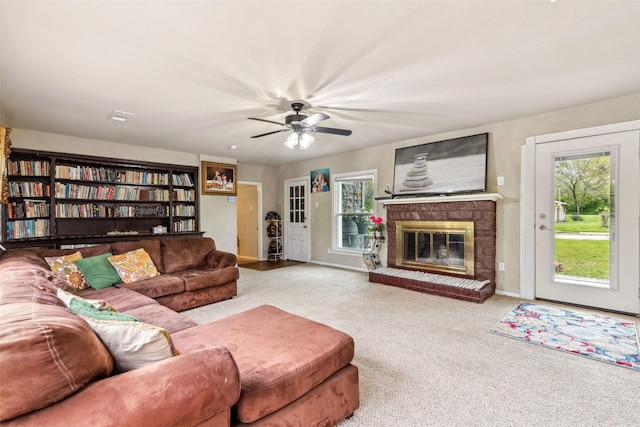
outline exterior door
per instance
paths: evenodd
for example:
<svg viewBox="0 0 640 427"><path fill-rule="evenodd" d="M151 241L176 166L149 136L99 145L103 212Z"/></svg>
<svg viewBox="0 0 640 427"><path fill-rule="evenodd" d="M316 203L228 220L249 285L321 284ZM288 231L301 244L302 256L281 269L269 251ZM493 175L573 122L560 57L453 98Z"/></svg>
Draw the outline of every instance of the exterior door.
<svg viewBox="0 0 640 427"><path fill-rule="evenodd" d="M284 227L284 236L285 242L284 247L285 259L307 262L309 259L309 229L307 223L308 190L309 186L308 179L300 179L285 182L285 204Z"/></svg>
<svg viewBox="0 0 640 427"><path fill-rule="evenodd" d="M535 146L535 297L540 298L630 313L640 313L639 283L640 237L639 229L640 209L640 160L639 155L640 131L628 131L545 142Z"/></svg>

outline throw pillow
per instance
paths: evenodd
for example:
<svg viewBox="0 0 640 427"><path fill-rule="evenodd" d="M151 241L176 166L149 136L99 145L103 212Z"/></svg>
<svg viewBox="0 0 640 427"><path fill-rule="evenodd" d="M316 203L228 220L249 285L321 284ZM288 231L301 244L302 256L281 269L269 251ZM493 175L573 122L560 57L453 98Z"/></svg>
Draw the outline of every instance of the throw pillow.
<svg viewBox="0 0 640 427"><path fill-rule="evenodd" d="M84 289L88 287L87 283L82 274L77 267L74 262L83 258L79 251L69 255L52 257L45 257L45 260L53 272L66 279L70 286L79 290Z"/></svg>
<svg viewBox="0 0 640 427"><path fill-rule="evenodd" d="M100 310L109 311L117 311L113 306L104 300L100 300L86 299L74 294L59 288L56 295L70 309L72 299L77 299L88 303L92 305L96 308Z"/></svg>
<svg viewBox="0 0 640 427"><path fill-rule="evenodd" d="M105 310L98 309L90 303L81 299L73 298L70 303L69 307L71 311L84 317L90 317L95 319L104 320L134 321L139 320L133 316L115 311Z"/></svg>
<svg viewBox="0 0 640 427"><path fill-rule="evenodd" d="M109 261L117 271L120 277L124 283L130 283L160 275L149 255L144 249L141 248L136 250L127 252L123 254L115 255L108 258Z"/></svg>
<svg viewBox="0 0 640 427"><path fill-rule="evenodd" d="M174 347L169 333L166 329L135 321L103 320L82 316L84 318L108 349L115 362L116 371L123 372L139 368L180 354Z"/></svg>
<svg viewBox="0 0 640 427"><path fill-rule="evenodd" d="M113 255L110 253L100 255L81 259L75 261L75 264L84 277L89 286L95 289L103 289L117 283L121 283L122 281L118 273L109 261L108 258Z"/></svg>

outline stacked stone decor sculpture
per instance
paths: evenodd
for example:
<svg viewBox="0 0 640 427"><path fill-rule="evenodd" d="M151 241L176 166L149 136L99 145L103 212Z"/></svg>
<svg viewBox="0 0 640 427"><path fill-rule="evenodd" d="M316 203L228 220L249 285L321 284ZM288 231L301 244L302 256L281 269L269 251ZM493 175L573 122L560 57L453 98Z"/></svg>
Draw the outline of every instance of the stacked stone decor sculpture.
<svg viewBox="0 0 640 427"><path fill-rule="evenodd" d="M428 187L434 183L428 176L428 168L427 161L428 153L422 153L414 156L414 161L412 169L407 173L404 181L402 182L403 190L407 191L423 189Z"/></svg>

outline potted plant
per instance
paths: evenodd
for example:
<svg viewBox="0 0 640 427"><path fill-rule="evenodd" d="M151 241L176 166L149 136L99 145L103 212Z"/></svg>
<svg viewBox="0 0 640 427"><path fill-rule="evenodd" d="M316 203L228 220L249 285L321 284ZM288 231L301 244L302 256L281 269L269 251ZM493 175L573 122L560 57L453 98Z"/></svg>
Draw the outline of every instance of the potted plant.
<svg viewBox="0 0 640 427"><path fill-rule="evenodd" d="M375 238L382 238L382 233L385 229L386 227L384 223L382 218L373 216L369 216L369 223L368 228L369 232L373 234Z"/></svg>

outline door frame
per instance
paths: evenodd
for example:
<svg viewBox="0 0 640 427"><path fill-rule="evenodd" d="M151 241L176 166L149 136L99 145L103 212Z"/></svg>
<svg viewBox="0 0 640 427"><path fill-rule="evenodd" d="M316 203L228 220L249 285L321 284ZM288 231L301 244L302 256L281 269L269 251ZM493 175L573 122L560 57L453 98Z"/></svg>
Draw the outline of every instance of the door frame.
<svg viewBox="0 0 640 427"><path fill-rule="evenodd" d="M310 238L310 217L309 200L310 180L308 176L304 176L302 177L292 178L284 180L283 193L283 219L282 223L283 237L283 259L288 259L286 246L287 238L287 224L289 216L288 189L290 184L297 182L304 181L305 183L305 207L304 214L305 212L306 238L307 245L306 252L306 260L302 262L310 262L310 256L311 245Z"/></svg>
<svg viewBox="0 0 640 427"><path fill-rule="evenodd" d="M594 127L560 132L529 137L526 138L526 144L521 147L521 174L520 207L520 297L532 300L535 299L536 282L535 269L535 230L536 218L535 193L536 189L535 180L535 148L537 144L550 143L555 141L604 135L614 133L640 130L640 120L631 121Z"/></svg>
<svg viewBox="0 0 640 427"><path fill-rule="evenodd" d="M262 213L263 211L262 188L262 182L252 181L244 181L240 180L237 184L249 185L257 187L257 204L258 228L257 232L258 234L257 238L258 250L258 261L263 261L267 259L264 255L263 238L263 217Z"/></svg>

